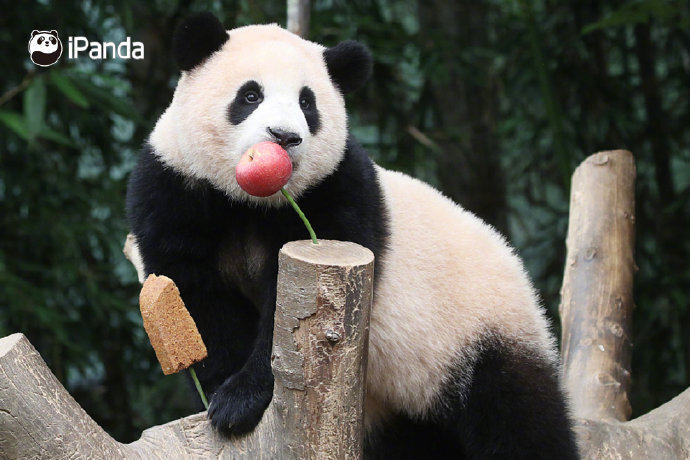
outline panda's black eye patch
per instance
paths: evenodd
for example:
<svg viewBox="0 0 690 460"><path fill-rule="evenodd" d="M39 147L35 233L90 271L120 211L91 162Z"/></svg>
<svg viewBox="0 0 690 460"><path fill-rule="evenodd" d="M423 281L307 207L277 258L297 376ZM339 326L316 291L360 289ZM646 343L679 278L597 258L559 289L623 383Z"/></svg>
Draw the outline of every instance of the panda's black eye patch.
<svg viewBox="0 0 690 460"><path fill-rule="evenodd" d="M39 37L37 41L38 44L42 44L45 39L44 37Z"/></svg>
<svg viewBox="0 0 690 460"><path fill-rule="evenodd" d="M260 105L264 98L262 89L258 82L253 80L249 80L242 85L237 92L233 101L228 108L228 116L230 121L233 125L237 125L241 123Z"/></svg>
<svg viewBox="0 0 690 460"><path fill-rule="evenodd" d="M300 107L304 115L311 134L315 135L320 127L320 118L316 103L316 99L312 90L309 87L305 86L300 90L299 99Z"/></svg>

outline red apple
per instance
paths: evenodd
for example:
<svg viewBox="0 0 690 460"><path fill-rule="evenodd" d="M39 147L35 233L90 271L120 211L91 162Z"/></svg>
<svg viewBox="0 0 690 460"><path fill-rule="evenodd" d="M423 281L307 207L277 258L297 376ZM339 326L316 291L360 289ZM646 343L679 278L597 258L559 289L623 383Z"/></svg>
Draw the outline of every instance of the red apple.
<svg viewBox="0 0 690 460"><path fill-rule="evenodd" d="M288 181L292 172L292 164L286 151L279 145L272 142L265 141L256 144L249 148L242 156L236 168L236 179L240 187L250 195L261 197L267 197L279 191Z"/></svg>

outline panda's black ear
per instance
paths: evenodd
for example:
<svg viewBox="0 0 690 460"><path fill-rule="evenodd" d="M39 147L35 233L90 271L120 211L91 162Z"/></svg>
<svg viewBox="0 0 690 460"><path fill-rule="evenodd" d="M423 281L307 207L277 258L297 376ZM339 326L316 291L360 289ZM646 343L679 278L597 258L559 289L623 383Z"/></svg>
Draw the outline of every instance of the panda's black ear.
<svg viewBox="0 0 690 460"><path fill-rule="evenodd" d="M212 13L206 12L201 12L188 17L179 24L174 32L172 46L174 55L178 66L181 70L186 71L195 67L201 63L213 53L221 48L229 37L224 27L221 23Z"/></svg>
<svg viewBox="0 0 690 460"><path fill-rule="evenodd" d="M33 30L31 35L31 39L32 38L37 34L41 32L38 30Z"/></svg>
<svg viewBox="0 0 690 460"><path fill-rule="evenodd" d="M54 36L57 37L58 37L58 32L55 30L51 30L49 33Z"/></svg>
<svg viewBox="0 0 690 460"><path fill-rule="evenodd" d="M324 57L329 74L334 83L338 86L343 93L348 93L356 90L363 86L370 76L372 71L373 61L371 54L366 46L356 41L349 40L341 43L324 51Z"/></svg>

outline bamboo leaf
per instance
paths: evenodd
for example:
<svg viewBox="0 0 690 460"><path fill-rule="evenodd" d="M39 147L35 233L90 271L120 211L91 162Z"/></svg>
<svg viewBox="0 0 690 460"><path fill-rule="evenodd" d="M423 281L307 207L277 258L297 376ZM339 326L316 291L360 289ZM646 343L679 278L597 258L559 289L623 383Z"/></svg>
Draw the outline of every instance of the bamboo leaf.
<svg viewBox="0 0 690 460"><path fill-rule="evenodd" d="M45 127L38 133L38 136L44 139L52 141L56 143L70 147L76 147L76 145L72 139L65 135L49 128Z"/></svg>
<svg viewBox="0 0 690 460"><path fill-rule="evenodd" d="M23 102L24 116L30 141L36 135L43 127L45 117L46 101L46 90L45 81L42 76L37 76L32 82L29 87L25 90Z"/></svg>
<svg viewBox="0 0 690 460"><path fill-rule="evenodd" d="M598 21L588 25L582 29L582 34L587 34L599 30L648 22L653 18L663 22L669 22L677 18L681 17L681 4L678 2L663 0L637 0L626 4L608 14Z"/></svg>
<svg viewBox="0 0 690 460"><path fill-rule="evenodd" d="M79 89L75 85L68 76L56 71L50 73L51 81L60 92L61 92L69 99L77 105L83 108L89 108L89 101Z"/></svg>
<svg viewBox="0 0 690 460"><path fill-rule="evenodd" d="M136 122L141 122L141 117L132 104L125 98L113 95L111 91L95 84L88 80L75 80L74 82L82 92L86 94L93 103L97 103L99 107L103 106L103 109L111 111Z"/></svg>
<svg viewBox="0 0 690 460"><path fill-rule="evenodd" d="M30 135L29 130L27 126L25 118L19 114L15 112L7 111L0 111L0 122L6 126L22 138L28 141L30 139Z"/></svg>
<svg viewBox="0 0 690 460"><path fill-rule="evenodd" d="M77 145L67 136L44 126L37 132L32 132L28 126L26 118L18 113L9 111L0 111L0 122L6 126L26 141L30 141L37 137L52 141L65 146L74 147Z"/></svg>

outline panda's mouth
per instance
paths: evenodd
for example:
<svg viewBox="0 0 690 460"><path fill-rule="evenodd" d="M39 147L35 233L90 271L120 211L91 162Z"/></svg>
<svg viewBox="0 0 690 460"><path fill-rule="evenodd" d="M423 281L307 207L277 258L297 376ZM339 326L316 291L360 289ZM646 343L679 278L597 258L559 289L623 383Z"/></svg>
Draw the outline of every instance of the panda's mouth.
<svg viewBox="0 0 690 460"><path fill-rule="evenodd" d="M293 149L289 148L285 150L287 151L289 157L292 164L293 171L297 169L299 165L299 155L296 155Z"/></svg>

